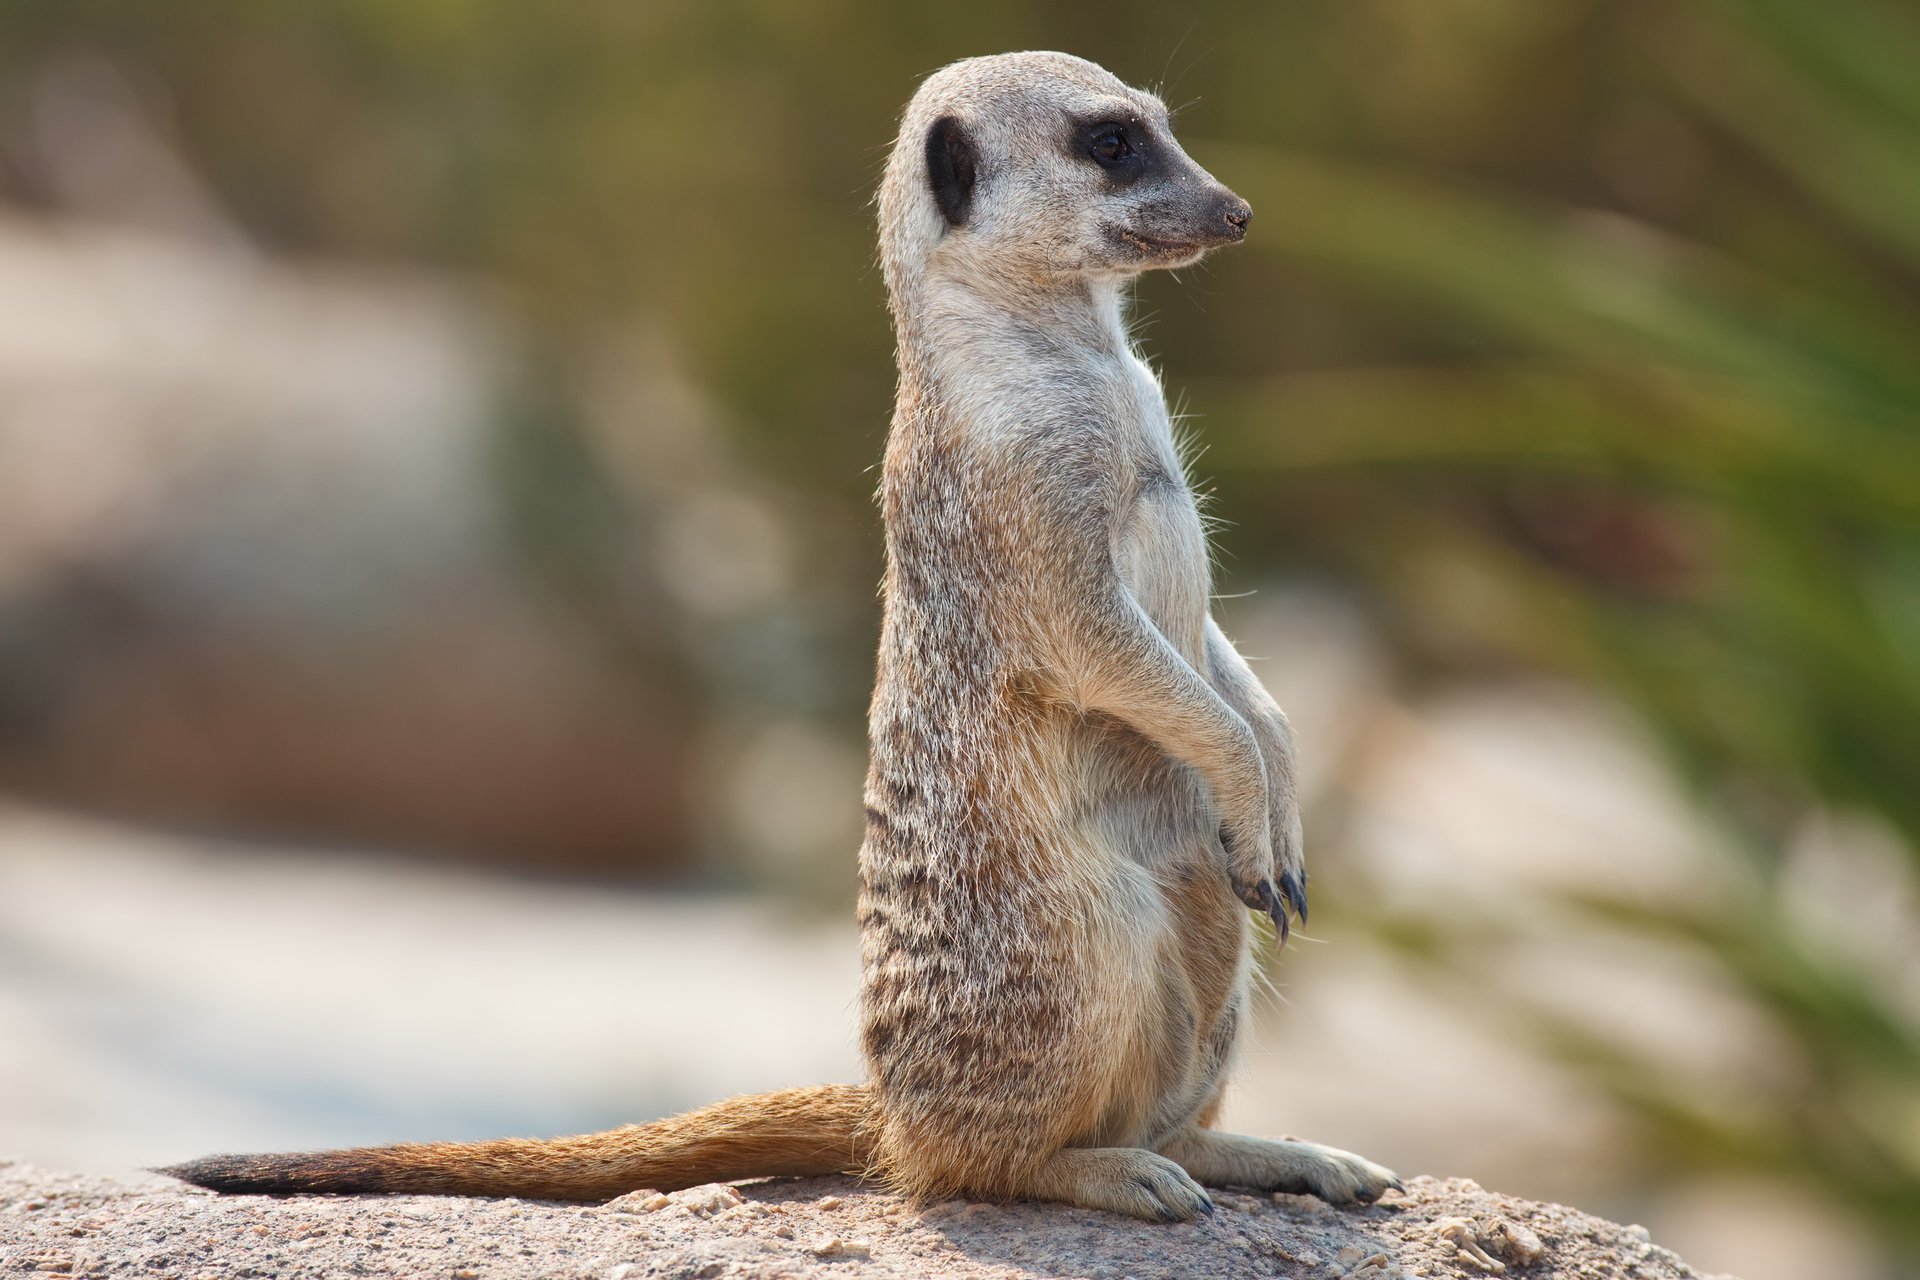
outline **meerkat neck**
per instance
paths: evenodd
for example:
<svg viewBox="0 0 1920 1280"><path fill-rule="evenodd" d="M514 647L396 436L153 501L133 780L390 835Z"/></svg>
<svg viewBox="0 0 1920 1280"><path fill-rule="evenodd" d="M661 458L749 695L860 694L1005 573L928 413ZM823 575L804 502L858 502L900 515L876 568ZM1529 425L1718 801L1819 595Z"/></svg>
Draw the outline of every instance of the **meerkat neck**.
<svg viewBox="0 0 1920 1280"><path fill-rule="evenodd" d="M919 306L899 308L899 338L902 351L918 353L934 348L949 351L1011 341L1031 343L1038 335L1054 348L1080 351L1091 357L1118 355L1130 349L1127 327L1128 280L1074 278L1061 281L962 280L937 278L923 282Z"/></svg>

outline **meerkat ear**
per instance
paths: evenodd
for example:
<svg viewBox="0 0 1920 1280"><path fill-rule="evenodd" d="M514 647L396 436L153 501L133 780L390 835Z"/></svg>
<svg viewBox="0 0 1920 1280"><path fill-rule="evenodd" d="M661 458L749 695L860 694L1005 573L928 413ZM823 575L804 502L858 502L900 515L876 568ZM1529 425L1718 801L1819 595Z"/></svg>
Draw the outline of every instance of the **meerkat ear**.
<svg viewBox="0 0 1920 1280"><path fill-rule="evenodd" d="M954 116L941 116L929 129L926 142L926 153L929 183L937 206L949 225L954 227L963 226L969 217L976 176L976 148L964 125Z"/></svg>

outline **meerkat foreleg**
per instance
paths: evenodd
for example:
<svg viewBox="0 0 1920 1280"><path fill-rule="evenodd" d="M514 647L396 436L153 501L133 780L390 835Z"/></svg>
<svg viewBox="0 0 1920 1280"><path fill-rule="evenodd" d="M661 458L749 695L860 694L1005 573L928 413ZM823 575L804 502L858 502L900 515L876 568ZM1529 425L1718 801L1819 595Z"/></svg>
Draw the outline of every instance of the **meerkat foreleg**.
<svg viewBox="0 0 1920 1280"><path fill-rule="evenodd" d="M1282 899L1266 906L1284 943L1289 931L1284 907L1289 904L1304 924L1308 913L1302 823L1298 800L1297 769L1294 736L1285 714L1251 670L1241 654L1210 616L1206 625L1206 650L1211 682L1226 703L1244 719L1255 735L1265 769L1268 787L1269 823L1274 857L1273 878ZM1244 900L1248 895L1237 878L1234 885Z"/></svg>
<svg viewBox="0 0 1920 1280"><path fill-rule="evenodd" d="M1074 647L1062 666L1076 675L1075 694L1083 706L1119 719L1195 770L1206 783L1219 816L1222 841L1236 894L1251 907L1284 917L1280 890L1276 885L1268 769L1254 727L1173 647L1121 583L1114 581L1075 611L1078 625L1067 627L1054 640Z"/></svg>
<svg viewBox="0 0 1920 1280"><path fill-rule="evenodd" d="M1192 1126L1158 1148L1197 1181L1208 1186L1231 1186L1314 1195L1332 1204L1370 1203L1388 1189L1404 1189L1401 1180L1390 1170L1353 1153L1297 1139L1274 1140L1227 1133Z"/></svg>

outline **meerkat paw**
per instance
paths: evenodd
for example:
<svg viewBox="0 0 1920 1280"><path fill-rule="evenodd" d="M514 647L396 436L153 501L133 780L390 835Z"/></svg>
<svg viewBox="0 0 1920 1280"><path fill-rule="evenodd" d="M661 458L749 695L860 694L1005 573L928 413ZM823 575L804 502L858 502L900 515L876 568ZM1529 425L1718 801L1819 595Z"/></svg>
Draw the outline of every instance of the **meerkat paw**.
<svg viewBox="0 0 1920 1280"><path fill-rule="evenodd" d="M1260 854L1247 858L1240 857L1242 843L1223 825L1220 838L1227 858L1231 883L1241 902L1272 919L1282 946L1290 936L1289 910L1304 924L1307 918L1306 882L1300 820L1296 811L1274 827L1277 838Z"/></svg>
<svg viewBox="0 0 1920 1280"><path fill-rule="evenodd" d="M1161 1151L1203 1184L1218 1186L1243 1186L1262 1190L1314 1195L1332 1204L1371 1203L1389 1189L1405 1189L1395 1172L1351 1152L1295 1139L1271 1140L1194 1128L1161 1147Z"/></svg>
<svg viewBox="0 0 1920 1280"><path fill-rule="evenodd" d="M1289 1190L1312 1194L1332 1204L1371 1203L1389 1189L1404 1190L1404 1183L1393 1171L1354 1153L1313 1143L1295 1141L1276 1144L1298 1149L1289 1162L1294 1185L1276 1185L1269 1190Z"/></svg>
<svg viewBox="0 0 1920 1280"><path fill-rule="evenodd" d="M1209 1195L1177 1162L1141 1148L1068 1148L1059 1152L1040 1169L1026 1194L1034 1198L1066 1202L1083 1207L1101 1209L1151 1221L1170 1222L1189 1220L1200 1214L1213 1214L1215 1207Z"/></svg>

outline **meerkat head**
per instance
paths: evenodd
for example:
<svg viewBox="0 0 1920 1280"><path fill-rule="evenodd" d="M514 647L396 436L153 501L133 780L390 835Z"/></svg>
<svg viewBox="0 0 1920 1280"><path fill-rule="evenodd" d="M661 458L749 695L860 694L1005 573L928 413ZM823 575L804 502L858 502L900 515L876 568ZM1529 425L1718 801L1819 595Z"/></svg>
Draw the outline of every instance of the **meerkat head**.
<svg viewBox="0 0 1920 1280"><path fill-rule="evenodd" d="M880 193L882 240L891 281L907 263L923 264L930 273L1033 280L1066 276L1123 277L1151 269L1189 266L1211 249L1244 239L1251 207L1188 157L1173 137L1165 105L1153 95L1128 86L1095 64L1065 54L1033 52L978 58L955 63L930 76L910 103Z"/></svg>

